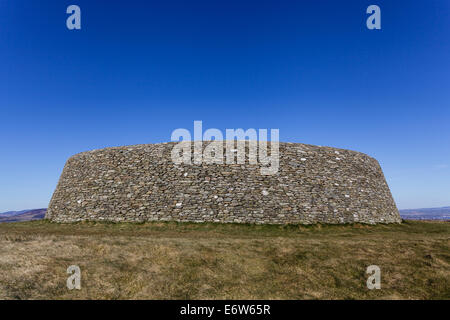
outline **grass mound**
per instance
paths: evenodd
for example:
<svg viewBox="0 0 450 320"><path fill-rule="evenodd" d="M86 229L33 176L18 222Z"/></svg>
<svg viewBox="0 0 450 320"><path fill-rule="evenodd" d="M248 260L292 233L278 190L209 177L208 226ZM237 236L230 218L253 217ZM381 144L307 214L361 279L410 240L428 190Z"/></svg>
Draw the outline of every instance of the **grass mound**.
<svg viewBox="0 0 450 320"><path fill-rule="evenodd" d="M40 221L0 224L0 299L450 299L450 222L406 221L399 225L313 225L309 226L249 225L233 224L157 222L137 224L133 223L107 223L85 222L70 224L60 224ZM366 286L366 267L374 264L381 268L381 290L368 290ZM70 291L66 288L67 268L70 264L81 267L81 290Z"/></svg>

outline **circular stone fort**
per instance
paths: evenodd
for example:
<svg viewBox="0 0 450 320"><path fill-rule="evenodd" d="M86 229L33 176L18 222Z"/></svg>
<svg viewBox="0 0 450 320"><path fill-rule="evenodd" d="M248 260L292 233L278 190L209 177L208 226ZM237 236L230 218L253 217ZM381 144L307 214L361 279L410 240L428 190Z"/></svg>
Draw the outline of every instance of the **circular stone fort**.
<svg viewBox="0 0 450 320"><path fill-rule="evenodd" d="M80 153L73 156L67 161L46 213L46 218L56 222L72 222L86 220L119 222L172 221L275 224L301 224L324 223L334 224L353 223L400 223L401 219L380 166L376 160L362 153L348 150L294 143L279 143L277 170L272 174L262 174L261 168L268 165L249 161L249 144L245 144L245 163L228 163L195 162L195 152L187 159L192 161L177 163L173 161L173 150L178 142L107 148ZM225 141L221 141L224 157L227 151ZM268 155L273 153L269 141L267 149ZM184 142L189 144L189 149L194 150L194 142ZM208 143L204 141L201 149L203 153ZM235 148L230 153L237 153Z"/></svg>

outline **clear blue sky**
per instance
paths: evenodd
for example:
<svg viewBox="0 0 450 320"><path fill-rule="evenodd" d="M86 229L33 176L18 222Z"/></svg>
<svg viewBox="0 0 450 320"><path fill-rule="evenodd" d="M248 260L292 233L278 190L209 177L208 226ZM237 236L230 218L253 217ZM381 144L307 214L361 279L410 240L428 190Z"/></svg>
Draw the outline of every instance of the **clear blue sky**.
<svg viewBox="0 0 450 320"><path fill-rule="evenodd" d="M352 149L366 153L379 160L399 209L450 205L450 4L449 0L435 1L294 1L196 1L105 1L48 1L0 0L0 211L46 207L68 157L82 151L112 146L169 141L171 133L176 128L193 129L193 120L202 120L205 128L280 128L280 141L298 142ZM82 30L70 32L66 27L66 7L74 3L81 7ZM381 7L382 30L366 29L366 7L375 3Z"/></svg>

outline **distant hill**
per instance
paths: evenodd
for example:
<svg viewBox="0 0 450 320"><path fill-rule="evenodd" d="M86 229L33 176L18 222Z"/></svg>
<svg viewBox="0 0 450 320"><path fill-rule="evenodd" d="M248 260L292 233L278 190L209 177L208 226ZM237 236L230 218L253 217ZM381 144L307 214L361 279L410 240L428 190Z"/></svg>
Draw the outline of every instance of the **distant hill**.
<svg viewBox="0 0 450 320"><path fill-rule="evenodd" d="M23 211L11 211L3 213L0 213L0 223L5 222L15 222L26 221L43 219L45 215L47 209L43 208L44 209L21 210Z"/></svg>
<svg viewBox="0 0 450 320"><path fill-rule="evenodd" d="M450 206L445 206L447 207L431 208L409 209L399 210L400 214L403 219L418 220L450 220Z"/></svg>
<svg viewBox="0 0 450 320"><path fill-rule="evenodd" d="M8 217L16 215L27 212L27 211L31 211L29 210L22 210L20 211L11 211L0 213L0 218L3 217Z"/></svg>

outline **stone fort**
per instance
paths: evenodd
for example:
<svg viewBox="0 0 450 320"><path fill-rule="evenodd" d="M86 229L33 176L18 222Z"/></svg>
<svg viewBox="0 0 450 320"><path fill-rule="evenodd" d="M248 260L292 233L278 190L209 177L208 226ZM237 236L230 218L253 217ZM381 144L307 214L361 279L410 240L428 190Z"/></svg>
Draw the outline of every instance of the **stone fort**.
<svg viewBox="0 0 450 320"><path fill-rule="evenodd" d="M206 163L196 164L174 163L170 155L177 142L108 148L79 153L68 159L49 205L46 218L56 222L74 222L83 220L120 222L171 221L276 224L301 224L324 223L334 224L351 223L400 223L401 219L380 166L376 160L362 153L348 150L294 143L279 143L279 167L277 173L263 176L260 171L262 165L246 162L239 164L222 164Z"/></svg>

